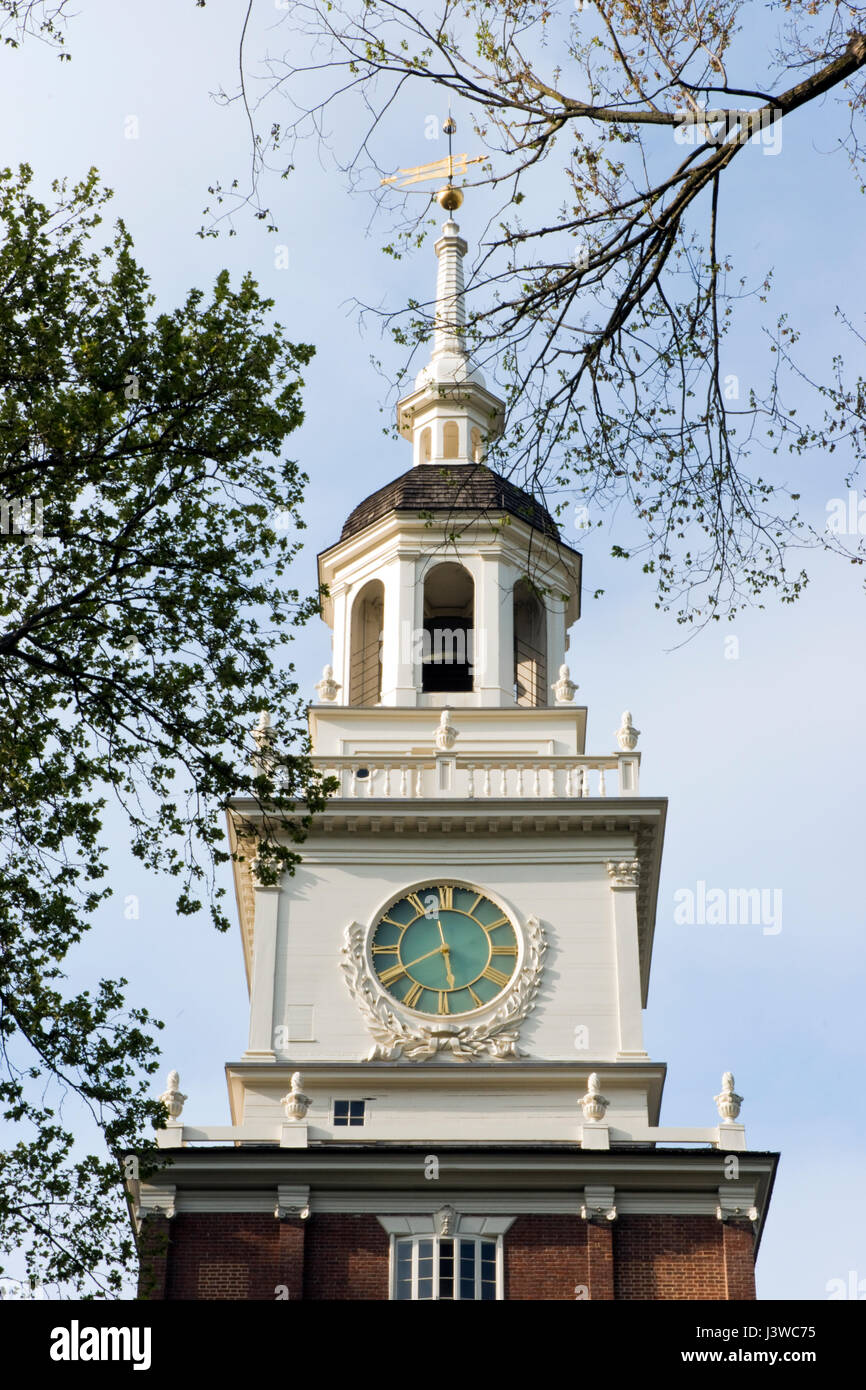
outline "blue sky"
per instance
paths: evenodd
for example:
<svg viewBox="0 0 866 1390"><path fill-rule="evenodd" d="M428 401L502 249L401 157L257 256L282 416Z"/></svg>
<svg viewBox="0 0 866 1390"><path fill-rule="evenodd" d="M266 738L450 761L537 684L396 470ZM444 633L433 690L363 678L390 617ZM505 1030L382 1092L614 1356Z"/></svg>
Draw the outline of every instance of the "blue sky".
<svg viewBox="0 0 866 1390"><path fill-rule="evenodd" d="M642 735L644 793L669 797L670 806L646 1032L650 1055L670 1065L661 1123L711 1125L722 1071L734 1070L750 1148L782 1150L782 1161L758 1267L761 1297L822 1299L831 1279L865 1278L862 1109L863 851L864 596L858 570L835 558L806 557L813 581L798 605L757 610L687 641L672 619L653 610L653 590L637 569L607 559L611 536L606 526L591 536L566 536L585 550L585 611L572 636L572 675L589 710L587 751L609 751L622 709L630 708ZM287 443L311 478L305 510L308 529L294 582L303 590L315 584L315 552L336 539L343 518L362 497L411 466L408 445L384 437L381 410L387 384L368 362L372 352L394 373L403 362L370 325L363 333L351 304L430 297L435 275L431 248L397 265L381 251L387 224L370 225L371 205L307 145L293 179L268 189L280 231L240 218L236 238L196 238L211 179L231 177L246 164L245 128L238 109L219 109L208 93L234 83L239 6L216 2L203 11L179 0L80 0L66 64L39 43L0 52L3 163L31 162L40 185L97 165L163 307L171 307L192 284L208 285L220 268L253 273L274 300L291 336L318 348L307 374L306 423ZM837 117L826 101L785 125L781 154L740 159L724 203L721 244L735 254L737 271L757 279L776 268L771 311L789 309L802 332L805 359L816 367L850 345L832 317L837 303L863 323L863 200L836 144ZM179 1068L190 1120L218 1124L228 1117L222 1066L245 1047L247 1004L239 936L218 937L205 921L175 921L172 885L146 874L126 851L125 827L112 826L115 895L74 961L75 983L123 972L132 982L129 993L164 1019L165 1070ZM759 926L677 925L673 894L701 881L710 887L781 889L782 931L766 935ZM823 526L828 498L844 495L844 462L838 455L789 466L813 525ZM393 164L415 164L445 152L424 138L425 116L444 114L429 94L393 133ZM725 366L746 384L760 380L766 361L757 312L732 337ZM309 693L329 655L328 632L315 621L297 639L295 659L302 686ZM483 228L485 211L468 203L459 219L470 244ZM124 898L139 898L140 919L124 920ZM138 119L138 139L125 138L129 115ZM457 143L473 153L467 120ZM288 246L288 269L277 269L279 246Z"/></svg>

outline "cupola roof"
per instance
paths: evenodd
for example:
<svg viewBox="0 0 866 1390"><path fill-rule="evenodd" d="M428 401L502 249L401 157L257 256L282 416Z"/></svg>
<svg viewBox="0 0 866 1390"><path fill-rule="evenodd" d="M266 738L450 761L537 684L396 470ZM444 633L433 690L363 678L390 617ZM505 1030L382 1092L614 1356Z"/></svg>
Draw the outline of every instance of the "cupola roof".
<svg viewBox="0 0 866 1390"><path fill-rule="evenodd" d="M342 529L341 541L347 540L388 515L395 512L473 514L477 517L504 512L521 520L554 540L559 540L559 528L550 513L529 494L482 463L444 463L440 466L415 467L370 495L351 512Z"/></svg>

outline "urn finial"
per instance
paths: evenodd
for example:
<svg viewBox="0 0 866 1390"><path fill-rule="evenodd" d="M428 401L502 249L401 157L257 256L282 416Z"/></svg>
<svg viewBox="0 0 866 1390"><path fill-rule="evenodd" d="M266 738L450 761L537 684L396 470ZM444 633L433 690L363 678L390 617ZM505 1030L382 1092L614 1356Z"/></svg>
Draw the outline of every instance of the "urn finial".
<svg viewBox="0 0 866 1390"><path fill-rule="evenodd" d="M453 748L459 733L451 721L451 710L446 706L442 711L439 722L434 734L435 746L442 751L449 751Z"/></svg>
<svg viewBox="0 0 866 1390"><path fill-rule="evenodd" d="M573 701L574 695L578 687L570 678L570 670L568 664L562 664L559 668L558 680L551 686L557 703L569 703Z"/></svg>
<svg viewBox="0 0 866 1390"><path fill-rule="evenodd" d="M166 1091L161 1094L159 1098L167 1110L170 1119L175 1120L180 1117L185 1102L188 1097L179 1090L179 1074L175 1069L168 1074Z"/></svg>
<svg viewBox="0 0 866 1390"><path fill-rule="evenodd" d="M734 1087L734 1077L732 1072L724 1072L722 1079L722 1089L720 1094L714 1097L719 1115L723 1123L733 1123L738 1119L743 1099L741 1095L736 1094Z"/></svg>
<svg viewBox="0 0 866 1390"><path fill-rule="evenodd" d="M622 721L620 729L616 733L619 748L624 751L633 751L636 747L640 731L633 726L631 711L624 711L622 715Z"/></svg>
<svg viewBox="0 0 866 1390"><path fill-rule="evenodd" d="M311 1103L311 1098L303 1093L303 1079L300 1072L296 1072L291 1076L290 1091L280 1102L284 1106L286 1117L289 1121L298 1122L304 1120Z"/></svg>
<svg viewBox="0 0 866 1390"><path fill-rule="evenodd" d="M253 730L253 738L257 750L252 759L254 766L264 773L270 775L274 768L273 746L277 731L271 725L270 713L266 710L262 710L259 715L259 719Z"/></svg>
<svg viewBox="0 0 866 1390"><path fill-rule="evenodd" d="M335 702L339 691L342 687L333 679L333 669L331 665L324 665L322 679L314 686L321 702Z"/></svg>
<svg viewBox="0 0 866 1390"><path fill-rule="evenodd" d="M609 1100L601 1094L600 1080L597 1073L593 1073L588 1076L587 1092L582 1098L580 1102L584 1118L589 1122L601 1122L605 1117L606 1111L609 1105Z"/></svg>

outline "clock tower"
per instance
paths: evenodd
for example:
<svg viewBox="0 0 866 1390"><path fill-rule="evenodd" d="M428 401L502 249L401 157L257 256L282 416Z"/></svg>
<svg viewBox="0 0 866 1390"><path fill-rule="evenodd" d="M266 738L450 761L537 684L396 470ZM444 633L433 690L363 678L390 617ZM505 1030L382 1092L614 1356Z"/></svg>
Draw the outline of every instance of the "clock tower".
<svg viewBox="0 0 866 1390"><path fill-rule="evenodd" d="M572 631L580 615L581 560L542 505L484 463L486 447L502 428L503 406L465 350L462 260L467 246L450 214L439 236L435 329L430 360L397 408L398 429L412 451L411 468L355 506L318 562L333 650L309 710L313 758L337 786L303 843L298 871L275 886L258 881L249 838L257 807L238 801L228 817L250 997L249 1040L243 1056L226 1064L231 1124L217 1127L189 1122L175 1072L164 1096L170 1120L158 1137L172 1163L132 1188L142 1251L142 1296L167 1299L513 1300L754 1298L754 1262L777 1156L748 1150L733 1078L727 1072L703 1128L659 1125L665 1065L648 1057L643 1040L666 802L640 793L639 734L628 712L597 754L586 752L586 709L577 703ZM264 714L256 731L257 758L280 762L279 733Z"/></svg>

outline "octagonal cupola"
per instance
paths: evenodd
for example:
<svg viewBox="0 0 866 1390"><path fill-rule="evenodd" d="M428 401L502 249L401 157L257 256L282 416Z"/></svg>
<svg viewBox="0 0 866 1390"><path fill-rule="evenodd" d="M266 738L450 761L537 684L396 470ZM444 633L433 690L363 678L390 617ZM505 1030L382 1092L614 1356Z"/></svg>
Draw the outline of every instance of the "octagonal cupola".
<svg viewBox="0 0 866 1390"><path fill-rule="evenodd" d="M544 708L569 702L560 693L574 686L563 675L569 627L579 615L581 556L563 541L552 515L539 501L481 461L488 441L502 431L503 402L490 391L465 350L462 260L467 246L450 217L435 247L438 260L436 307L430 361L417 376L414 390L398 404L399 432L413 443L414 467L358 503L346 520L339 540L319 556L319 579L326 592L322 615L333 630L333 656L317 689L322 705L368 710L385 707Z"/></svg>

